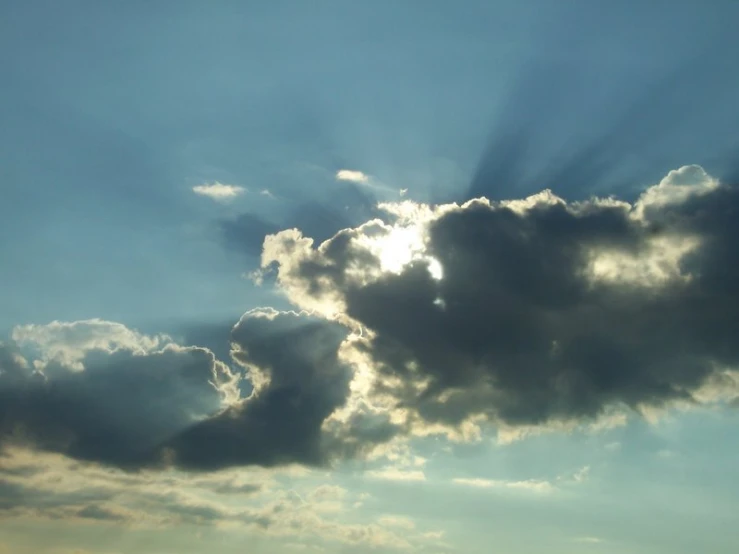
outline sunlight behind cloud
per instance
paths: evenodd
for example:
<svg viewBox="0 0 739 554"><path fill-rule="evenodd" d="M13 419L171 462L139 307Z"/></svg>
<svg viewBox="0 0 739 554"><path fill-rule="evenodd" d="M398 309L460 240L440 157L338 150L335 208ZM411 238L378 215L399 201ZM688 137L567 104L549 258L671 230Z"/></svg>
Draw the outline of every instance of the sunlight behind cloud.
<svg viewBox="0 0 739 554"><path fill-rule="evenodd" d="M415 261L425 261L428 265L428 271L434 279L439 280L443 277L443 267L438 260L426 254L426 230L424 222L405 225L398 224L388 228L384 234L376 235L361 235L355 239L359 245L375 255L379 259L381 272L399 274L410 264Z"/></svg>

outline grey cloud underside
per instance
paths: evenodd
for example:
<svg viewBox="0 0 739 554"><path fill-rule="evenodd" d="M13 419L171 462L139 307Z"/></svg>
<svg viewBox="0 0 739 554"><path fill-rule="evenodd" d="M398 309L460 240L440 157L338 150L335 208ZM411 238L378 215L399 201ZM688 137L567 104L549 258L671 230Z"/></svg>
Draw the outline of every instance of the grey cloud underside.
<svg viewBox="0 0 739 554"><path fill-rule="evenodd" d="M5 347L0 369L0 446L10 442L31 442L41 449L65 453L75 458L131 467L157 462L156 446L184 427L220 409L221 397L214 384L224 370L217 365L212 353L202 348L169 349L141 356L125 350L111 353L93 350L84 358L85 371L71 371L53 362L41 373L22 366L9 355L10 347Z"/></svg>
<svg viewBox="0 0 739 554"><path fill-rule="evenodd" d="M273 466L293 463L323 465L353 449L342 440L321 430L324 420L347 401L352 370L337 359L338 346L348 333L345 327L301 314L259 311L246 314L230 333L234 360L246 369L260 390L224 408L218 385L234 381L228 369L217 361L211 352L203 348L169 349L154 353L92 351L83 359L84 371L74 371L51 364L41 373L20 362L17 350L7 345L0 347L0 447L19 443L85 460L131 469L163 467L171 465L191 470L210 470L243 465ZM391 436L365 437L369 440L385 441Z"/></svg>
<svg viewBox="0 0 739 554"><path fill-rule="evenodd" d="M245 316L232 331L232 342L238 346L233 355L239 362L256 365L269 379L269 383L252 398L184 431L164 445L174 451L178 465L192 469L213 469L224 466L253 464L271 466L296 462L311 465L322 465L330 460L321 430L322 423L334 410L344 404L348 395L351 370L337 360L337 349L348 332L339 325L292 314L281 314L272 319Z"/></svg>
<svg viewBox="0 0 739 554"><path fill-rule="evenodd" d="M632 219L622 207L594 203L574 211L563 204L540 204L522 214L478 202L448 213L431 222L427 252L444 267L444 278L436 281L421 260L410 265L399 274L388 273L366 286L346 279L346 269L357 261L344 236L321 248L326 256L319 264L312 258L291 269L291 278L305 281L305 290L321 294L330 289L340 291L348 315L376 334L363 345L382 373L420 387L377 385L377 391L394 396L399 407L410 409L426 421L457 424L478 413L512 426L595 418L611 405L658 406L675 399L692 400L692 395L720 366L737 368L739 360L739 254L735 241L739 231L739 191L724 187L682 203L646 209L646 225ZM594 281L587 277L588 251L620 251L639 257L648 257L648 244L657 237L699 236L702 246L682 258L681 271L692 274L692 280L673 279L656 287L631 283Z"/></svg>
<svg viewBox="0 0 739 554"><path fill-rule="evenodd" d="M352 457L372 446L392 439L401 429L382 420L372 421L357 414L344 424L329 430L324 429L324 422L338 409L344 406L349 396L353 369L339 359L338 352L349 331L344 326L302 313L258 310L245 314L231 332L232 358L247 369L247 376L256 384L254 394L216 415L191 426L159 445L158 453L168 452L174 465L188 470L205 471L233 466L254 465L269 467L296 463L312 466L325 466L337 459Z"/></svg>

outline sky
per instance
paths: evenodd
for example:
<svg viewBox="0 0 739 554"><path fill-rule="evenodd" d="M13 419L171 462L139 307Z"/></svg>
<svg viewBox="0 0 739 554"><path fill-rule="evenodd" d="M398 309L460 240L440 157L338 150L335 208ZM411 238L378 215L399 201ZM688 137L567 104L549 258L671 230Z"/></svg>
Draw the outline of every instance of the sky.
<svg viewBox="0 0 739 554"><path fill-rule="evenodd" d="M739 3L732 0L595 3L583 0L214 1L0 1L0 554L391 553L602 554L733 553L739 551L739 247L739 71Z"/></svg>

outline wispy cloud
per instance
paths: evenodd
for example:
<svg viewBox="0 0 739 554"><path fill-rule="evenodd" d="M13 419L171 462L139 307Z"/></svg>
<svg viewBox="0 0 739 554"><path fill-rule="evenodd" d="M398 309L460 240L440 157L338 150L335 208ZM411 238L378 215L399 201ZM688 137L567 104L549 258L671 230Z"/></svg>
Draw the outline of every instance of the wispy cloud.
<svg viewBox="0 0 739 554"><path fill-rule="evenodd" d="M557 481L572 484L580 484L585 482L589 479L590 475L590 466L585 465L573 473L569 474L564 474L557 477Z"/></svg>
<svg viewBox="0 0 739 554"><path fill-rule="evenodd" d="M537 480L512 481L498 480L493 480L478 478L455 478L451 480L454 484L471 487L480 488L491 488L516 489L539 493L545 493L554 491L555 487L547 481Z"/></svg>
<svg viewBox="0 0 739 554"><path fill-rule="evenodd" d="M196 194L209 197L210 198L217 201L229 201L246 192L245 188L239 186L221 183L217 181L213 183L194 186L192 189Z"/></svg>
<svg viewBox="0 0 739 554"><path fill-rule="evenodd" d="M425 481L426 477L424 472L420 470L404 470L391 467L389 467L379 470L373 470L365 472L366 477L373 479L396 481Z"/></svg>
<svg viewBox="0 0 739 554"><path fill-rule="evenodd" d="M390 515L381 516L378 520L378 524L388 527L402 528L403 529L412 530L415 528L415 524L413 520L409 518L404 516Z"/></svg>
<svg viewBox="0 0 739 554"><path fill-rule="evenodd" d="M10 448L3 452L0 476L0 526L19 519L34 522L53 521L58 523L115 526L128 530L163 530L181 526L196 528L238 529L261 536L278 537L288 542L307 545L306 552L321 551L321 541L388 551L419 551L420 546L439 546L441 533L411 525L399 515L369 523L346 523L338 519L336 514L346 514L353 502L360 497L339 487L324 485L314 488L298 479L291 480L290 489L280 486L277 470L255 469L247 482L240 470L230 470L193 479L186 474L175 472L165 475L148 472L132 473L88 463L80 464L62 455L41 453L21 448ZM215 492L230 489L234 485L260 485L259 490L245 497L235 491L233 497ZM16 553L8 549L0 542L0 554ZM334 509L326 509L328 503L335 503Z"/></svg>
<svg viewBox="0 0 739 554"><path fill-rule="evenodd" d="M370 179L369 175L357 170L342 169L336 172L336 180L355 182L356 183L368 183Z"/></svg>
<svg viewBox="0 0 739 554"><path fill-rule="evenodd" d="M587 536L583 537L577 537L573 539L573 542L579 543L590 544L598 544L604 542L603 540L597 537Z"/></svg>

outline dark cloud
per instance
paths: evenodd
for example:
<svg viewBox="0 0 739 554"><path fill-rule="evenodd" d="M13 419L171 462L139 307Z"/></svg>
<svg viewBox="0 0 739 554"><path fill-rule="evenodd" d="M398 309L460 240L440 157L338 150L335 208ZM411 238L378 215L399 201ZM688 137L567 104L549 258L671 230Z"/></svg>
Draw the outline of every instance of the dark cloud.
<svg viewBox="0 0 739 554"><path fill-rule="evenodd" d="M79 459L132 469L172 465L197 472L244 465L274 466L296 463L317 466L360 455L403 434L459 431L476 417L511 427L592 421L613 408L628 407L637 411L677 402L704 402L738 380L721 372L739 366L739 252L733 243L739 234L739 188L720 185L697 166L685 166L646 191L634 205L608 199L569 204L548 191L521 201L497 203L482 199L462 205L430 206L408 203L387 206L387 218L340 231L318 247L294 229L271 235L264 244L264 265L276 268L278 285L296 307L313 311L296 313L264 308L250 311L229 331L233 371L206 348L177 346L166 336L147 337L120 325L97 320L15 328L12 342L0 348L0 447L21 442ZM249 387L240 386L239 372L244 371Z"/></svg>
<svg viewBox="0 0 739 554"><path fill-rule="evenodd" d="M328 461L321 428L323 422L348 398L351 369L339 361L337 352L348 331L343 326L296 314L270 311L246 314L232 331L233 354L236 360L248 367L256 389L253 396L216 417L208 419L184 431L165 445L173 451L177 465L192 469L212 469L227 466L256 464L266 466L294 463L318 465Z"/></svg>
<svg viewBox="0 0 739 554"><path fill-rule="evenodd" d="M79 459L96 461L122 466L135 466L150 461L154 447L196 421L220 411L225 390L234 379L229 370L206 349L178 347L171 345L157 351L142 353L124 349L115 351L91 350L82 359L84 370L69 369L57 361L50 361L42 371L33 371L5 354L0 375L0 446L9 442L30 442L42 449L64 453Z"/></svg>
<svg viewBox="0 0 739 554"><path fill-rule="evenodd" d="M243 391L236 375L204 347L160 346L155 339L138 335L120 326L99 322L86 328L79 324L58 324L66 342L57 343L44 328L33 327L25 332L47 356L35 360L44 367L35 371L13 345L0 347L0 447L22 443L75 458L130 469L176 466L192 470L211 470L240 465L271 466L289 464L323 465L338 457L356 452L363 445L347 446L346 441L377 443L393 437L379 421L371 424L357 417L326 432L324 422L348 400L352 369L339 359L339 347L349 332L344 326L304 314L267 309L248 312L230 332L233 361L249 375L249 397L237 399ZM118 341L142 341L149 350L110 343L106 334L113 327L119 334ZM93 342L85 333L95 333ZM250 487L240 492L255 492Z"/></svg>
<svg viewBox="0 0 739 554"><path fill-rule="evenodd" d="M738 231L739 189L715 186L699 167L687 167L672 173L662 184L649 190L635 207L611 201L596 201L570 205L547 194L525 204L497 205L482 201L438 210L428 225L425 253L443 266L443 279L435 279L429 270L429 259L420 258L397 273L387 272L376 278L348 278L360 268L366 275L376 275L378 258L355 256L356 243L341 235L315 252L294 248L293 258L283 253L274 260L281 264L279 280L298 303L309 303L312 294L325 295L329 289L340 298L349 317L372 332L356 346L371 357L378 372L374 394L394 398L395 405L428 422L457 425L475 415L512 426L592 420L613 406L658 407L675 400L695 401L694 394L720 370L739 366L739 254L735 242ZM690 249L691 239L701 245Z"/></svg>

